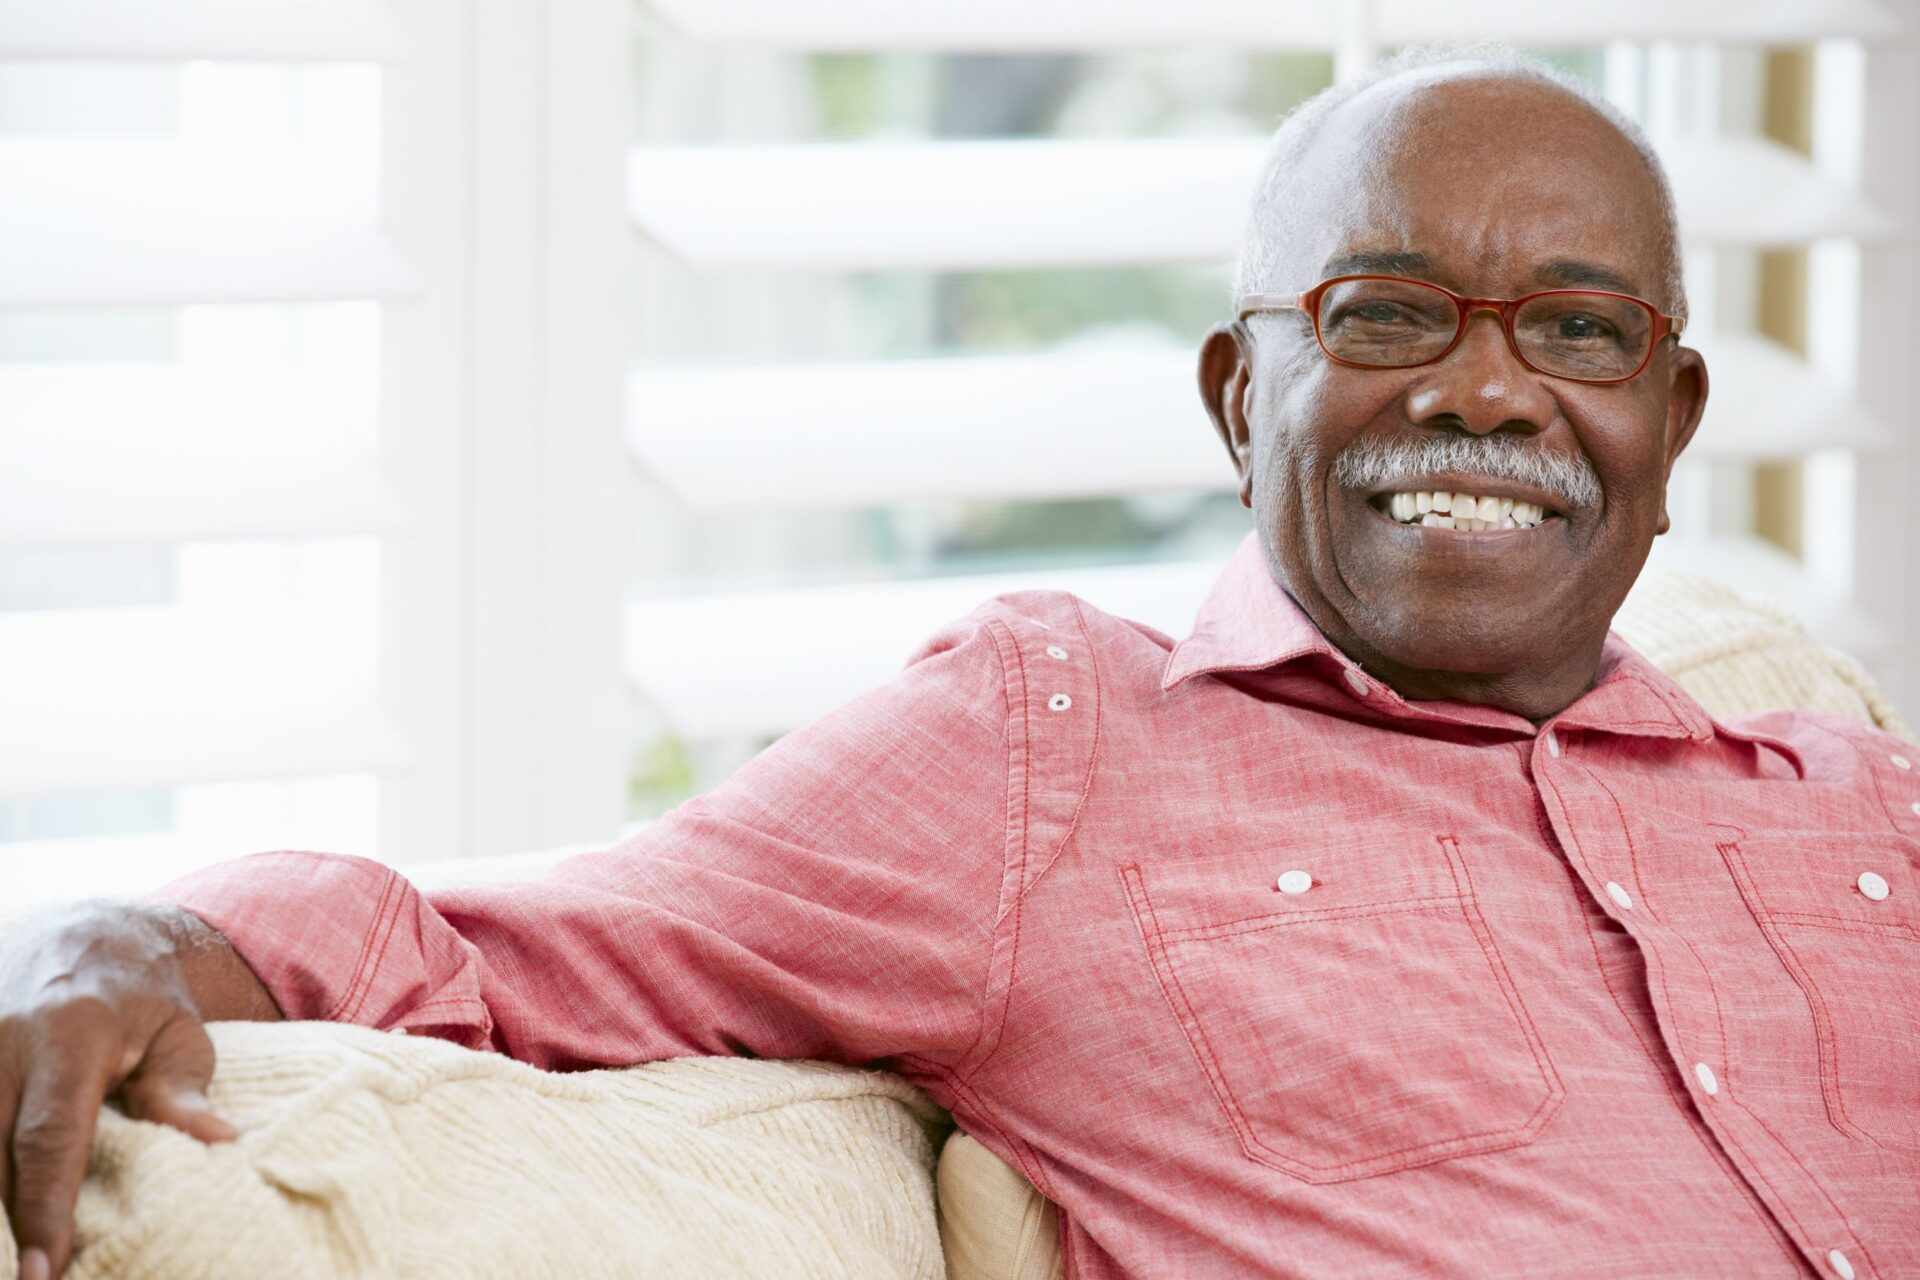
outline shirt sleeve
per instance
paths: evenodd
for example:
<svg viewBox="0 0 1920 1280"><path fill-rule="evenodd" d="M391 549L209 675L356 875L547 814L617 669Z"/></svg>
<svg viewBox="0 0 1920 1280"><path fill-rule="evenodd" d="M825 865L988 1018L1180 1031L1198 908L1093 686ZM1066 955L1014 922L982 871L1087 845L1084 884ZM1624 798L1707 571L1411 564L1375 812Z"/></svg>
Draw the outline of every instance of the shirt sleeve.
<svg viewBox="0 0 1920 1280"><path fill-rule="evenodd" d="M267 852L220 864L169 884L154 896L195 913L224 934L289 1016L421 1031L553 1069L635 1063L679 1055L735 1054L872 1063L909 1054L936 1062L957 1062L983 1033L983 998L1008 865L1009 765L1014 756L1002 646L1010 643L988 604L936 634L891 681L773 744L712 792L684 804L617 846L564 861L539 882L420 891L388 866L363 858L307 852Z"/></svg>

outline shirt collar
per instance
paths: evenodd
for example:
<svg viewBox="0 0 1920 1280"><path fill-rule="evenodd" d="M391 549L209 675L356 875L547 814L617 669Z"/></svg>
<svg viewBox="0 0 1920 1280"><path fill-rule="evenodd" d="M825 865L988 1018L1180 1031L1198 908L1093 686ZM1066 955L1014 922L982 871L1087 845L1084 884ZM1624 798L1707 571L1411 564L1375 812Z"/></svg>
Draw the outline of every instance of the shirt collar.
<svg viewBox="0 0 1920 1280"><path fill-rule="evenodd" d="M1228 561L1199 610L1192 632L1174 647L1163 670L1161 688L1167 691L1193 677L1236 672L1260 672L1291 665L1318 667L1329 675L1362 669L1331 643L1276 581L1256 532L1249 533ZM1707 741L1715 735L1716 722L1693 698L1618 635L1610 631L1604 647L1595 686L1553 720L1554 724L1621 734ZM1375 680L1370 682L1389 714L1516 728L1531 734L1533 726L1517 715L1459 703L1407 701ZM1318 656L1326 662L1302 661Z"/></svg>

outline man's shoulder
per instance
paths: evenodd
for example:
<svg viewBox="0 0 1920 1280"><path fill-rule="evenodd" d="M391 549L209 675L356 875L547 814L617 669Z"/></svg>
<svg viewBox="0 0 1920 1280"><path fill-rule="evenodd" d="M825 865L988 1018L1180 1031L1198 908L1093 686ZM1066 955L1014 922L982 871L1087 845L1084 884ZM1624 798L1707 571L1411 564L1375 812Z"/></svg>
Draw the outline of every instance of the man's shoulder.
<svg viewBox="0 0 1920 1280"><path fill-rule="evenodd" d="M1829 711L1789 708L1766 711L1724 721L1735 732L1775 739L1790 746L1805 762L1809 778L1833 779L1886 770L1912 778L1920 794L1920 745L1858 717Z"/></svg>
<svg viewBox="0 0 1920 1280"><path fill-rule="evenodd" d="M908 661L912 663L968 645L978 646L986 636L997 636L999 645L1011 647L1000 655L1003 661L1071 661L1076 656L1090 658L1111 674L1151 669L1156 679L1175 643L1169 635L1144 622L1111 613L1071 592L1051 589L1030 589L1004 593L984 600L967 613L944 624L924 640ZM1055 656L1063 651L1069 656L1064 659Z"/></svg>

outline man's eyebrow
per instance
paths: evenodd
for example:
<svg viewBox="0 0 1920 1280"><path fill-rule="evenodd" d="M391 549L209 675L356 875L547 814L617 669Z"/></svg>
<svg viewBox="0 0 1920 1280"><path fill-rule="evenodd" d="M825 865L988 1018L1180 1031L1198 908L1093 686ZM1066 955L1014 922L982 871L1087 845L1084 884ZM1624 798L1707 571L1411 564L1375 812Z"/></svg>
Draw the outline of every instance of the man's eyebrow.
<svg viewBox="0 0 1920 1280"><path fill-rule="evenodd" d="M1535 274L1536 281L1550 287L1573 288L1590 288L1641 296L1639 288L1620 274L1604 266L1576 260L1555 260L1544 265Z"/></svg>
<svg viewBox="0 0 1920 1280"><path fill-rule="evenodd" d="M1432 260L1426 253L1395 251L1356 251L1331 257L1322 268L1322 279L1351 274L1385 274L1431 278ZM1561 259L1548 262L1535 272L1537 284L1551 288L1591 288L1642 296L1640 288L1620 273L1599 264L1573 259Z"/></svg>
<svg viewBox="0 0 1920 1280"><path fill-rule="evenodd" d="M1327 261L1322 270L1322 279L1344 275L1361 274L1416 275L1431 270L1432 262L1429 256L1421 252L1359 251L1335 256Z"/></svg>

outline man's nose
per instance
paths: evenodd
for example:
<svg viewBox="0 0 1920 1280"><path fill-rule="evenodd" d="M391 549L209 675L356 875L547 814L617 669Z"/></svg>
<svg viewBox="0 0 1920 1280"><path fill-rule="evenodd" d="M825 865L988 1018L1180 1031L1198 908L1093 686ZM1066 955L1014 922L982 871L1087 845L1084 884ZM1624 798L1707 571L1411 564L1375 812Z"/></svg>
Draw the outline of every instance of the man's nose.
<svg viewBox="0 0 1920 1280"><path fill-rule="evenodd" d="M1457 346L1437 363L1419 368L1405 395L1409 418L1422 425L1441 418L1480 436L1508 426L1542 431L1558 412L1546 376L1524 365L1509 345L1497 312L1483 308L1470 314L1466 329Z"/></svg>

